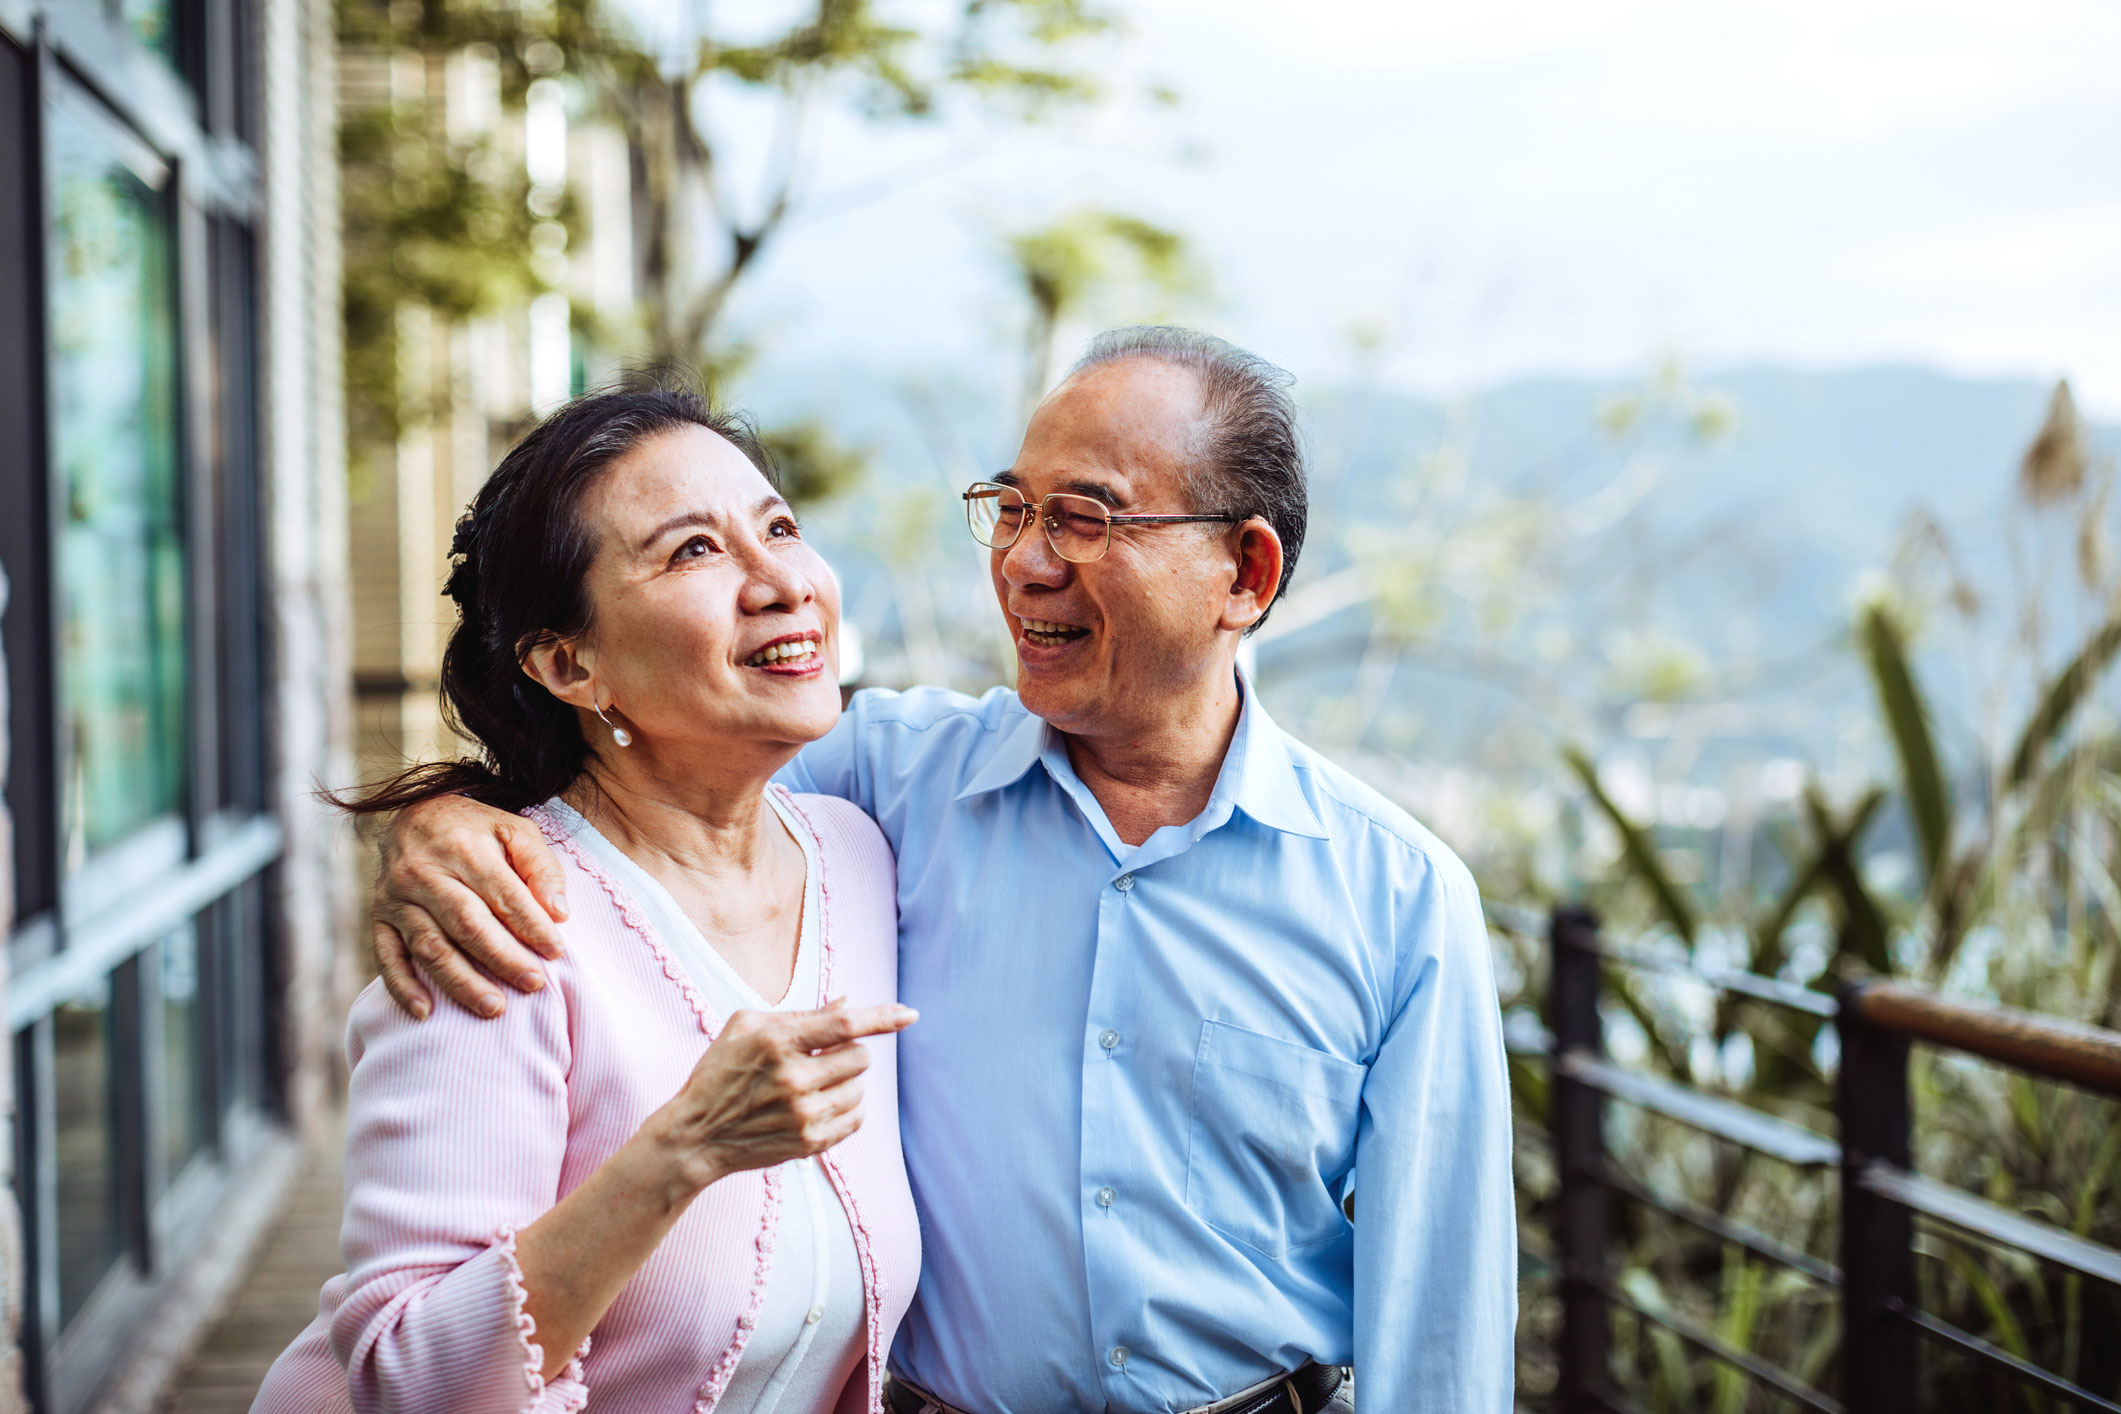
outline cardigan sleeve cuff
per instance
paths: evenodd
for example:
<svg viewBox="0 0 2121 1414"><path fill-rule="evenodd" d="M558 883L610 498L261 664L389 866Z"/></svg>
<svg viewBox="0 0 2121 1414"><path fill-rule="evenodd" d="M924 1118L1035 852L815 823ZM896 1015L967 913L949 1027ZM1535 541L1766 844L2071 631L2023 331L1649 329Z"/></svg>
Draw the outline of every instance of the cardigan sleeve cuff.
<svg viewBox="0 0 2121 1414"><path fill-rule="evenodd" d="M488 1247L439 1277L419 1282L392 1298L386 1309L370 1316L348 1348L342 1347L352 1405L359 1414L417 1414L446 1409L453 1414L579 1414L590 1398L582 1367L591 1345L586 1338L565 1368L549 1382L541 1376L545 1360L526 1301L514 1227L499 1230Z"/></svg>
<svg viewBox="0 0 2121 1414"><path fill-rule="evenodd" d="M516 1249L516 1228L504 1227L497 1232L491 1252L499 1262L506 1296L507 1316L512 1323L527 1394L520 1414L575 1414L585 1406L589 1396L582 1365L591 1348L591 1338L585 1337L564 1367L550 1382L541 1375L546 1361L544 1349L536 1340L536 1322L527 1309L527 1295Z"/></svg>

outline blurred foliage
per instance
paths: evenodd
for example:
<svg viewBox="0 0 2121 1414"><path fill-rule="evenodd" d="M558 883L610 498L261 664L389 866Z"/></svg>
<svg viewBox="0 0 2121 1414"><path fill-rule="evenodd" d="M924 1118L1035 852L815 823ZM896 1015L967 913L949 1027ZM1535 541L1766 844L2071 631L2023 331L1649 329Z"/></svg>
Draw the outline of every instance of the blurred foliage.
<svg viewBox="0 0 2121 1414"><path fill-rule="evenodd" d="M853 484L862 474L869 454L866 449L847 446L816 419L805 419L764 429L761 437L778 473L783 493L796 505L811 504Z"/></svg>
<svg viewBox="0 0 2121 1414"><path fill-rule="evenodd" d="M538 39L515 9L341 0L336 11L339 43L372 82L348 84L339 130L346 379L349 432L358 463L362 450L395 445L402 423L429 410L403 404L427 390L403 385L398 323L400 305L414 302L453 322L521 304L545 287L532 272L530 191L521 161L509 161L487 134L453 140L446 128L442 99L445 61L473 46L496 66L503 88L519 105L530 78L520 54Z"/></svg>
<svg viewBox="0 0 2121 1414"><path fill-rule="evenodd" d="M1668 364L1631 392L1602 406L1590 446L1567 449L1610 464L1610 475L1586 494L1563 501L1535 477L1516 487L1470 473L1477 430L1469 416L1453 415L1436 446L1395 452L1402 464L1368 488L1356 515L1324 515L1348 470L1348 451L1328 444L1313 455L1313 530L1296 577L1269 622L1254 636L1260 681L1280 688L1354 668L1353 682L1304 725L1313 737L1413 798L1424 794L1407 781L1403 751L1414 728L1395 683L1407 667L1470 677L1501 687L1549 719L1554 736L1577 735L1631 703L1689 698L1715 686L1706 658L1692 645L1654 630L1615 626L1597 643L1583 643L1567 624L1585 582L1621 574L1637 553L1634 521L1663 481L1672 456L1717 445L1737 423L1728 400L1695 387L1676 364ZM1547 896L1552 888L1515 877L1523 860L1488 860L1500 873L1482 882L1502 897ZM1509 812L1511 791L1482 790L1482 811ZM1548 821L1528 819L1501 834L1552 836ZM1383 336L1363 328L1356 347L1373 357ZM1365 412L1356 406L1338 420L1360 426ZM1460 822L1493 836L1498 821Z"/></svg>
<svg viewBox="0 0 2121 1414"><path fill-rule="evenodd" d="M1080 319L1095 309L1100 317L1149 321L1165 318L1178 301L1206 293L1207 276L1183 235L1122 212L1082 207L1043 227L1007 237L1006 248L1028 303L1023 401L1025 419L1048 389L1056 334L1063 320ZM1115 316L1108 313L1115 305L1126 311Z"/></svg>
<svg viewBox="0 0 2121 1414"><path fill-rule="evenodd" d="M1624 812L1585 750L1564 753L1588 801L1581 828L1612 837L1611 870L1586 882L1613 935L1634 934L1708 974L1735 967L1820 990L1863 975L1902 975L1942 990L2111 1027L2121 1025L2121 733L2094 693L2121 648L2121 581L2086 573L2080 556L2074 620L2090 627L2057 654L2042 615L2020 607L2021 663L2045 666L2001 695L2020 706L2012 724L1944 748L1913 645L1938 612L1970 618L1982 607L1958 576L1901 575L1876 586L1856 611L1850 646L1866 668L1896 773L1837 807L1823 781L1806 784L1796 816L1767 837L1775 857L1730 888L1683 880L1671 867L1689 830ZM2109 1246L2121 1246L2121 1103L1946 1053L1918 1051L1913 1071L1916 1165L1922 1173ZM1836 1047L1828 1025L1668 974L1613 968L1607 976L1615 1054L1761 1109L1829 1132ZM1838 1319L1828 1293L1631 1205L1621 1206L1622 1286L1648 1310L1677 1313L1812 1383L1833 1388ZM2110 1397L2121 1396L2121 1292L1943 1229L1923 1229L1917 1251L1924 1309ZM1717 1143L1697 1132L1618 1106L1609 1140L1639 1181L1831 1260L1836 1239L1832 1182ZM2092 458L2064 386L2020 467L2018 528L2028 545L2084 537L2077 520L2104 518L2112 467ZM1707 1359L1645 1323L1621 1320L1615 1376L1652 1410L1772 1408ZM1924 1359L1926 1410L2049 1409L2024 1390L1935 1354ZM1539 996L1540 942L1504 933L1531 997ZM1882 864L1904 838L1916 865L1896 884ZM1530 1223L1536 1235L1552 1180L1535 1174ZM1519 1091L1519 1102L1543 1114L1544 1088ZM1933 525L1917 527L1932 559L1943 545Z"/></svg>
<svg viewBox="0 0 2121 1414"><path fill-rule="evenodd" d="M818 196L803 184L823 110L872 124L930 119L963 102L1011 119L1032 122L1101 97L1102 89L1079 46L1118 28L1112 15L1077 0L968 0L952 6L879 7L866 0L814 0L786 29L767 39L733 44L708 31L690 35L677 62L656 68L640 53L593 48L576 67L598 110L623 132L634 171L646 178L636 197L641 345L654 357L709 357L732 294L805 205ZM773 105L774 149L753 190L736 191L726 158L725 107L714 100L720 82Z"/></svg>
<svg viewBox="0 0 2121 1414"><path fill-rule="evenodd" d="M505 116L519 118L534 83L560 83L574 121L611 125L623 137L632 176L636 305L630 317L576 310L575 330L612 363L700 368L717 384L740 367L750 352L723 333L730 298L816 194L805 183L818 133L834 115L870 125L932 119L969 103L1009 121L1033 122L1103 96L1086 43L1119 32L1114 16L1081 0L968 0L940 6L813 0L774 32L730 41L687 11L692 30L674 52L650 47L607 0L548 0L533 6L490 0L339 0L336 29L349 72L340 138L345 244L344 301L350 438L356 472L394 445L403 424L431 414L447 378L409 376L399 312L410 303L451 324L518 308L562 279L560 253L581 228L572 198L530 189L519 153L503 149L500 124L476 135L452 134L446 98L452 66L472 62L494 77ZM837 442L819 422L765 430L797 496L813 500L850 485L863 471L866 452ZM773 148L755 190L732 189L729 89L772 105Z"/></svg>

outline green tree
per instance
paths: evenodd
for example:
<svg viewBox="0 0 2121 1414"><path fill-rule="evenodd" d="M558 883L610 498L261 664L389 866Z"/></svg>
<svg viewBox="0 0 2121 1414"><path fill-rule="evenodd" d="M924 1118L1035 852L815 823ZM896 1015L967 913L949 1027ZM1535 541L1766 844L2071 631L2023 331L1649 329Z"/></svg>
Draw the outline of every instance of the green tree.
<svg viewBox="0 0 2121 1414"><path fill-rule="evenodd" d="M817 194L803 185L825 119L834 114L872 124L919 122L971 107L1010 121L1031 121L1101 98L1104 88L1086 65L1082 42L1116 32L1115 19L1081 0L968 0L946 7L882 7L867 0L814 0L787 28L769 37L738 42L708 28L688 36L678 62L662 63L617 38L610 25L577 36L578 74L592 87L598 110L619 124L641 183L636 220L645 351L655 357L716 363L729 353L715 342L733 294ZM728 81L773 107L772 156L749 191L738 191L724 156L731 145L727 112L710 87Z"/></svg>
<svg viewBox="0 0 2121 1414"><path fill-rule="evenodd" d="M348 388L356 445L389 445L402 420L397 308L409 300L453 321L519 305L551 286L532 247L546 223L575 224L570 205L531 192L520 170L484 139L451 139L439 100L446 62L469 51L496 68L504 109L519 113L532 83L549 77L570 85L586 118L613 124L625 139L633 183L637 312L618 328L585 328L603 351L628 363L700 369L714 380L738 371L745 353L725 336L729 300L818 194L805 185L821 132L834 118L875 125L916 123L970 110L1006 122L1032 122L1103 97L1090 42L1119 32L1115 18L1084 0L962 0L946 6L883 6L868 0L814 0L776 33L735 37L710 23L696 26L674 53L653 49L607 0L554 0L518 5L489 0L341 0L337 22L342 49L367 83L353 83L342 128ZM864 459L813 423L767 432L792 486L811 496L848 483ZM772 156L752 190L735 190L727 105L716 102L716 86L731 84L773 108ZM416 67L423 77L409 95L404 80Z"/></svg>
<svg viewBox="0 0 2121 1414"><path fill-rule="evenodd" d="M397 323L400 307L410 301L453 323L523 303L547 287L533 271L531 234L538 222L521 162L509 162L488 133L450 134L442 100L446 62L466 52L493 67L505 109L519 109L539 61L551 62L559 51L514 7L340 0L335 17L345 70L339 145L342 211L342 286L349 433L357 469L365 450L393 445L407 414L404 399L421 391L404 385Z"/></svg>

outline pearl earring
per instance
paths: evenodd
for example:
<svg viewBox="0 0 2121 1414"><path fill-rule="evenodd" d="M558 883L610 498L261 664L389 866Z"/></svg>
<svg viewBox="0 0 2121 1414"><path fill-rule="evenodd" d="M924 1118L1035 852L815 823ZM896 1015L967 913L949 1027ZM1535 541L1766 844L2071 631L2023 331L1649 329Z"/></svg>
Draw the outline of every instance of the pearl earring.
<svg viewBox="0 0 2121 1414"><path fill-rule="evenodd" d="M614 726L605 715L603 707L595 707L595 713L611 732L615 744L622 748L630 746L632 739L631 733L621 726Z"/></svg>

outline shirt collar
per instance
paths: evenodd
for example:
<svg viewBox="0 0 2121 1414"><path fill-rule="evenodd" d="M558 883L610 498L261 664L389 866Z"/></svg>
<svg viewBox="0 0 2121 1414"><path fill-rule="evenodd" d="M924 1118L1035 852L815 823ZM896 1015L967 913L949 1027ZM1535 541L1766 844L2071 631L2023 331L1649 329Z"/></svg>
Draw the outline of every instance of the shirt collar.
<svg viewBox="0 0 2121 1414"><path fill-rule="evenodd" d="M1240 718L1203 819L1218 815L1217 806L1225 801L1261 824L1292 834L1325 840L1329 835L1300 785L1286 738L1262 706L1250 679L1238 672L1242 698ZM960 800L1013 785L1052 749L1066 760L1059 734L1042 719L1024 709L1002 732L990 755L956 796Z"/></svg>
<svg viewBox="0 0 2121 1414"><path fill-rule="evenodd" d="M1321 840L1330 836L1300 785L1287 738L1266 711L1250 679L1240 670L1239 681L1243 699L1239 721L1212 798L1224 798L1260 824L1288 833Z"/></svg>
<svg viewBox="0 0 2121 1414"><path fill-rule="evenodd" d="M1014 719L1000 730L992 751L957 796L959 800L1000 789L1017 782L1040 758L1052 729L1046 722L1022 707L1019 701Z"/></svg>

